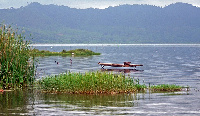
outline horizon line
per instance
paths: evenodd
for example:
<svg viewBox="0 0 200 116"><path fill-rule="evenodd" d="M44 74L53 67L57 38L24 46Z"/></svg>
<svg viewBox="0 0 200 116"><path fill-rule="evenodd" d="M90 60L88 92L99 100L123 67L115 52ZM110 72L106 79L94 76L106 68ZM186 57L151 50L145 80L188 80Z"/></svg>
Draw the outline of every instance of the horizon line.
<svg viewBox="0 0 200 116"><path fill-rule="evenodd" d="M30 46L199 46L200 48L200 44L30 44Z"/></svg>

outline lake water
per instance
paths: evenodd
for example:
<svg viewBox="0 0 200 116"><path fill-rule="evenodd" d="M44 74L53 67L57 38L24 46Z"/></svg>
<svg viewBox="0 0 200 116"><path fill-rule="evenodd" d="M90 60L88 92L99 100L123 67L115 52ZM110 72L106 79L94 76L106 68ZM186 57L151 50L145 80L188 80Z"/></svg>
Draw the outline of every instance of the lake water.
<svg viewBox="0 0 200 116"><path fill-rule="evenodd" d="M103 53L99 56L79 57L70 56L66 57L57 56L43 57L38 58L36 79L39 79L48 75L54 75L68 71L76 72L97 71L97 70L101 71L101 67L97 64L98 62L113 63L122 63L126 61L129 61L135 64L143 64L144 66L131 70L125 70L118 68L112 73L129 72L125 74L140 80L140 83L148 85L166 84L173 84L190 87L190 91L184 90L180 92L160 93L149 93L148 91L145 93L125 94L115 95L82 95L60 94L49 94L39 93L36 91L31 89L26 91L7 91L0 94L0 115L160 115L176 115L185 116L192 115L196 116L200 115L200 44L186 45L168 45L170 44L161 45L157 44L153 45L148 44L144 45L139 45L39 45L35 47L41 50L47 50L59 52L63 50L70 50L79 48L88 49L93 51ZM111 69L110 67L106 67L107 69ZM70 61L72 58L72 64Z"/></svg>

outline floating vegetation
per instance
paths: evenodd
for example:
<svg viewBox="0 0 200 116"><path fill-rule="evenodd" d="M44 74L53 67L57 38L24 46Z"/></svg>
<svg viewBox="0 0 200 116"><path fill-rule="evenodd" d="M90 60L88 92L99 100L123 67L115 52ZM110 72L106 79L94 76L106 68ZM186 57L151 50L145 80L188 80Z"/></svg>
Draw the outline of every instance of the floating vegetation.
<svg viewBox="0 0 200 116"><path fill-rule="evenodd" d="M32 84L34 80L34 65L33 60L34 62L34 57L31 56L30 51L29 42L23 40L26 38L24 37L15 30L11 28L11 26L8 27L4 25L1 25L0 28L0 88L4 89L15 88L21 88L28 85Z"/></svg>
<svg viewBox="0 0 200 116"><path fill-rule="evenodd" d="M79 56L85 56L96 55L100 55L100 53L96 53L90 50L86 49L77 49L68 51L64 50L63 50L60 52L53 52L46 50L41 50L41 51L37 49L33 49L31 52L31 54L35 55L36 56L70 56L68 55L72 56L70 55Z"/></svg>
<svg viewBox="0 0 200 116"><path fill-rule="evenodd" d="M62 74L54 76L46 77L38 81L38 84L40 87L44 92L63 93L71 93L76 94L74 93L85 94L99 94L104 93L108 94L127 93L136 92L141 90L145 90L146 86L145 85L141 85L135 80L129 77L125 77L125 75L121 74L115 74L103 72L85 72L84 74L80 73L75 73L67 72L66 74Z"/></svg>
<svg viewBox="0 0 200 116"><path fill-rule="evenodd" d="M149 88L151 91L156 92L171 92L176 91L180 91L184 88L181 86L176 85L172 84L174 85L164 84L160 84L162 85L154 85Z"/></svg>

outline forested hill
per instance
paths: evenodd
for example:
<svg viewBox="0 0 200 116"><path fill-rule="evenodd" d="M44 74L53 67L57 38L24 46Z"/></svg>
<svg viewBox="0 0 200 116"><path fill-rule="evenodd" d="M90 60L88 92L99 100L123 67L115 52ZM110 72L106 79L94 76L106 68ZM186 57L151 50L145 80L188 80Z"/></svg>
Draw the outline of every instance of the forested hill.
<svg viewBox="0 0 200 116"><path fill-rule="evenodd" d="M114 7L110 7L105 9L78 9L70 8L65 6L47 5L42 5L38 3L32 3L27 6L16 9L0 9L0 22L12 25L18 25L18 27L24 27L27 33L32 35L33 43L97 43L200 43L200 8L195 7L189 4L181 3L172 4L163 8L155 6L147 5L123 5Z"/></svg>

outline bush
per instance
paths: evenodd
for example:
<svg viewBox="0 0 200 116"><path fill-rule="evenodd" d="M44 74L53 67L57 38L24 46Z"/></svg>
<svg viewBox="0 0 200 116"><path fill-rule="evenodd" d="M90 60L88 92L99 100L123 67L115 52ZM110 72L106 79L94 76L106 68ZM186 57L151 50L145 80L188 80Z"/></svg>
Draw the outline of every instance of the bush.
<svg viewBox="0 0 200 116"><path fill-rule="evenodd" d="M62 50L62 53L67 53L67 51L66 50Z"/></svg>

